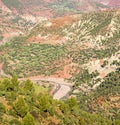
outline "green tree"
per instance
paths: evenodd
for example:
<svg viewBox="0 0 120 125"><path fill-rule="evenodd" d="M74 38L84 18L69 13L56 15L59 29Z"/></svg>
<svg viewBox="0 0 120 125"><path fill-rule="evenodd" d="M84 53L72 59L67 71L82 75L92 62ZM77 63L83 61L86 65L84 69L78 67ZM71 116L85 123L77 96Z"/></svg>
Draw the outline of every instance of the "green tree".
<svg viewBox="0 0 120 125"><path fill-rule="evenodd" d="M71 97L71 98L67 100L68 104L70 108L71 109L76 106L78 106L77 100L73 97Z"/></svg>
<svg viewBox="0 0 120 125"><path fill-rule="evenodd" d="M11 79L12 84L16 87L20 84L19 83L17 76L16 77L15 73Z"/></svg>
<svg viewBox="0 0 120 125"><path fill-rule="evenodd" d="M2 84L4 88L5 91L13 91L14 90L14 86L13 85L9 79L4 79L2 82Z"/></svg>
<svg viewBox="0 0 120 125"><path fill-rule="evenodd" d="M22 125L35 125L35 120L33 116L29 113L27 113L23 119Z"/></svg>
<svg viewBox="0 0 120 125"><path fill-rule="evenodd" d="M60 105L60 109L62 112L63 113L68 113L69 111L69 106L63 102L61 100Z"/></svg>
<svg viewBox="0 0 120 125"><path fill-rule="evenodd" d="M28 80L24 82L24 89L27 93L31 92L29 93L34 92L33 82L32 84L31 80Z"/></svg>
<svg viewBox="0 0 120 125"><path fill-rule="evenodd" d="M45 112L49 111L49 110L51 106L50 101L50 97L46 94L40 96L38 102L39 100L38 105L40 109L40 110Z"/></svg>
<svg viewBox="0 0 120 125"><path fill-rule="evenodd" d="M21 97L19 97L15 103L13 107L16 112L16 114L20 116L20 117L24 117L27 113L28 111L28 107L23 98Z"/></svg>

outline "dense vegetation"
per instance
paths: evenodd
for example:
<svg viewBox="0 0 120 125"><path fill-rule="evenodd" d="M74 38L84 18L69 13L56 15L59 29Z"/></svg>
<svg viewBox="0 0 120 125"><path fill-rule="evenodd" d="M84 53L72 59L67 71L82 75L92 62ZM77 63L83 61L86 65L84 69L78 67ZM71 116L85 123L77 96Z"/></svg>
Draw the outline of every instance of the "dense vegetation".
<svg viewBox="0 0 120 125"><path fill-rule="evenodd" d="M52 96L51 96L46 93L41 92L43 91L39 91L39 93L36 93L36 89L35 89L33 84L30 80L24 81L18 81L18 80L15 75L14 77L10 79L6 78L0 81L0 123L4 125L41 125L88 125L92 124L99 125L112 125L112 121L95 114L90 114L81 110L76 99L72 97L64 101L58 101L53 99ZM120 124L116 122L118 121L114 121L117 123L114 125L118 125Z"/></svg>
<svg viewBox="0 0 120 125"><path fill-rule="evenodd" d="M51 64L54 64L54 61L58 61L59 60L64 56L66 51L64 47L65 46L55 46L44 44L45 45L31 43L27 43L25 42L25 38L18 37L16 38L15 38L5 45L1 46L0 50L5 52L4 55L1 55L1 62L3 59L4 63L4 67L3 68L6 74L8 74L12 75L13 74L13 70L14 68L14 72L20 77L29 76L41 74L49 75L55 72L56 71L60 68L61 68L59 65L55 67L56 66Z"/></svg>
<svg viewBox="0 0 120 125"><path fill-rule="evenodd" d="M96 90L92 90L92 91L88 93L84 92L80 92L76 95L78 99L80 102L80 108L89 112L102 114L102 115L106 116L111 119L115 121L116 118L117 120L117 124L120 124L120 120L119 122L120 116L119 106L120 104L120 68L117 68L115 72L112 72L107 75L104 79L104 80ZM84 81L86 83L89 79L89 84L90 82L91 74L84 72L84 80L81 76L80 78L82 79L76 79L76 86L79 82L79 84ZM82 77L82 74L81 75ZM88 74L90 75L87 75Z"/></svg>

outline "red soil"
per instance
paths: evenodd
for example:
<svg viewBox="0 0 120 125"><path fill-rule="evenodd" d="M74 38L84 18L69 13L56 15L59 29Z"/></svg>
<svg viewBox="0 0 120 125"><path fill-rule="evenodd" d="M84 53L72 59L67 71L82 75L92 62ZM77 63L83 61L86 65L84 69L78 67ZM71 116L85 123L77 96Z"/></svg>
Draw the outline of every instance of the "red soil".
<svg viewBox="0 0 120 125"><path fill-rule="evenodd" d="M3 33L3 37L7 38L11 35L9 33L5 33L4 35Z"/></svg>
<svg viewBox="0 0 120 125"><path fill-rule="evenodd" d="M45 39L45 38L38 36L37 37L33 36L28 39L28 42L31 42L43 44L52 44L53 45L65 43L67 40L66 38L58 36L59 35L53 35L49 37Z"/></svg>
<svg viewBox="0 0 120 125"><path fill-rule="evenodd" d="M102 60L98 60L100 61L100 65L103 65L104 61L104 59L100 59Z"/></svg>
<svg viewBox="0 0 120 125"><path fill-rule="evenodd" d="M2 70L3 64L4 63L0 63L0 70Z"/></svg>
<svg viewBox="0 0 120 125"><path fill-rule="evenodd" d="M101 74L100 72L100 77L104 78L106 75L106 73L102 72Z"/></svg>
<svg viewBox="0 0 120 125"><path fill-rule="evenodd" d="M106 97L99 97L97 100L97 104L101 105L106 99Z"/></svg>
<svg viewBox="0 0 120 125"><path fill-rule="evenodd" d="M77 17L71 16L66 16L64 17L59 17L51 20L51 21L53 25L51 26L56 27L54 26L59 27L70 24L75 21L77 21Z"/></svg>

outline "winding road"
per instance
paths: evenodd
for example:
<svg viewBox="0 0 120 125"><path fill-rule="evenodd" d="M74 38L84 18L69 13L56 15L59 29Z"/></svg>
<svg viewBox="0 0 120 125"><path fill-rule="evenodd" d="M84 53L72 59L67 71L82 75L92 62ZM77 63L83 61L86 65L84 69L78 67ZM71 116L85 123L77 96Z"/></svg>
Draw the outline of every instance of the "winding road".
<svg viewBox="0 0 120 125"><path fill-rule="evenodd" d="M70 83L66 81L62 78L57 78L51 77L43 78L45 77L41 78L37 77L39 78L35 77L29 77L31 78L27 78L34 82L39 83L41 81L50 82L51 85L52 83L55 87L53 94L54 99L60 100L61 99L65 98L69 96L69 92L71 91L73 84L74 83ZM22 79L20 80L24 80L26 79Z"/></svg>

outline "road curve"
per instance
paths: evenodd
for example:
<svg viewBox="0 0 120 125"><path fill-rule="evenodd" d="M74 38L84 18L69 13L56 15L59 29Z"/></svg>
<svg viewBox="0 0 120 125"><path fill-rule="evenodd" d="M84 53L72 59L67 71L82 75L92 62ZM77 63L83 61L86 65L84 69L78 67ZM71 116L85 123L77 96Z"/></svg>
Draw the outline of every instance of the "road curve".
<svg viewBox="0 0 120 125"><path fill-rule="evenodd" d="M54 98L55 99L59 99L57 100L67 97L71 89L71 87L66 85L60 85L59 83L60 87L57 92L55 92L53 96Z"/></svg>
<svg viewBox="0 0 120 125"><path fill-rule="evenodd" d="M29 79L34 82L42 81L46 81L51 82L55 85L55 89L53 93L53 98L59 100L63 98L67 97L72 88L73 84L71 83L69 83L62 78L57 78L51 77L43 78L45 77L41 78L32 77L28 78L22 79L19 80L24 80Z"/></svg>

